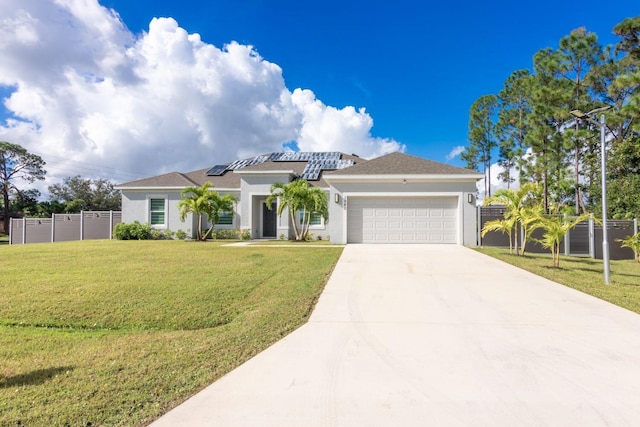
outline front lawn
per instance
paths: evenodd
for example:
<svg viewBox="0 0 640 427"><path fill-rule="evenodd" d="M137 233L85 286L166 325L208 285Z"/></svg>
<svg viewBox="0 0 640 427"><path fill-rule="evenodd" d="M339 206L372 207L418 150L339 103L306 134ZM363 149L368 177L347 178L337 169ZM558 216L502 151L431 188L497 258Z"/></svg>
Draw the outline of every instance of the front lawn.
<svg viewBox="0 0 640 427"><path fill-rule="evenodd" d="M146 241L86 241L64 243L5 246L0 251L2 274L0 292L0 425L145 425L295 329L306 321L342 250L338 247L315 248L293 247L224 247L224 242Z"/></svg>
<svg viewBox="0 0 640 427"><path fill-rule="evenodd" d="M523 257L510 254L507 249L489 247L477 248L478 251L553 281L575 289L620 306L640 314L640 264L633 260L612 260L610 265L611 271L611 285L604 285L603 261L589 258L561 256L560 268L553 268L550 254L527 254Z"/></svg>

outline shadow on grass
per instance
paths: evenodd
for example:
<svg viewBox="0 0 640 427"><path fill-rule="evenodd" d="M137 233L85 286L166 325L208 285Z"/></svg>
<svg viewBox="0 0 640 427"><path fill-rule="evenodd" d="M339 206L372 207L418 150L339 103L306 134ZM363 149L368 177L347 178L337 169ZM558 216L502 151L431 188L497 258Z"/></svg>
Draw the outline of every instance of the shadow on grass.
<svg viewBox="0 0 640 427"><path fill-rule="evenodd" d="M41 384L63 372L70 371L74 369L73 367L57 367L55 368L50 368L37 370L24 374L7 377L0 377L0 388L6 388L29 385L37 385Z"/></svg>

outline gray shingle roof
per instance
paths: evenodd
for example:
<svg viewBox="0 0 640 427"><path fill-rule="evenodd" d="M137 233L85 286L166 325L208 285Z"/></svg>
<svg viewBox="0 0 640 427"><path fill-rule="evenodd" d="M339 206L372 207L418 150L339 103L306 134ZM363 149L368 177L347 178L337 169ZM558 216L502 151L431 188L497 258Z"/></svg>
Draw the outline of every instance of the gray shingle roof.
<svg viewBox="0 0 640 427"><path fill-rule="evenodd" d="M142 179L119 185L117 187L186 187L194 185L198 183L179 172L170 172L170 173Z"/></svg>
<svg viewBox="0 0 640 427"><path fill-rule="evenodd" d="M327 177L334 176L363 175L468 175L478 175L476 171L457 167L421 158L398 152L394 152L341 170L326 172Z"/></svg>
<svg viewBox="0 0 640 427"><path fill-rule="evenodd" d="M205 182L211 182L215 188L235 188L240 189L241 181L241 175L232 171L226 171L223 175L217 176L207 176L206 174L210 167L186 173L174 172L125 183L118 185L119 188L156 187L156 188L169 187L177 187L200 186ZM240 171L273 171L292 170L300 177L307 163L306 161L295 162L285 161L270 161L242 168ZM353 160L355 164L367 162L357 156L342 153L340 158ZM328 187L328 184L323 180L321 175L319 180L310 182L311 186Z"/></svg>

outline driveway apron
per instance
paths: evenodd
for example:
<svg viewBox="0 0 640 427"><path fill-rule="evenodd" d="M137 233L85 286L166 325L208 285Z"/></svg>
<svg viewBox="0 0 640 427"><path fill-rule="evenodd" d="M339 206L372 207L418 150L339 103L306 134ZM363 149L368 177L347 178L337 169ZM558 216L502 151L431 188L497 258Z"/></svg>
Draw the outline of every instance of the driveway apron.
<svg viewBox="0 0 640 427"><path fill-rule="evenodd" d="M308 323L154 422L152 426L271 426L275 427L350 426L640 426L640 319L639 315L536 276L458 245L347 245Z"/></svg>

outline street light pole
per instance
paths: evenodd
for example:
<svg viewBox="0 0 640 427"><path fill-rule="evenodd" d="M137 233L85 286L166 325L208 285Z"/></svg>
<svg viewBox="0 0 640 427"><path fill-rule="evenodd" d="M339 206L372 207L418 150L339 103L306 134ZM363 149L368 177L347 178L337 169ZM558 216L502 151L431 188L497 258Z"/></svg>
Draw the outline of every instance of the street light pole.
<svg viewBox="0 0 640 427"><path fill-rule="evenodd" d="M601 153L602 201L602 212L603 234L602 248L603 252L604 274L604 280L605 284L610 284L610 260L608 236L607 217L607 195L606 166L606 144L605 137L606 119L604 113L602 113L600 119L601 143Z"/></svg>
<svg viewBox="0 0 640 427"><path fill-rule="evenodd" d="M610 259L607 223L607 192L606 169L606 141L605 137L606 125L606 119L604 113L602 113L599 122L590 117L595 113L603 112L612 106L606 106L598 108L586 113L579 110L574 110L570 113L579 119L584 119L600 128L601 136L601 167L602 207L602 225L603 229L602 244L604 271L604 284L610 284Z"/></svg>

